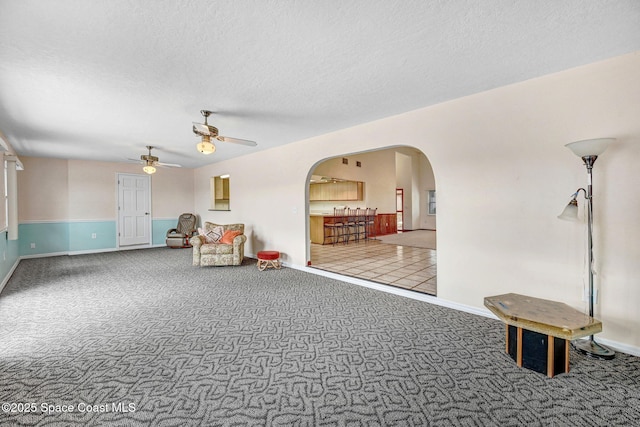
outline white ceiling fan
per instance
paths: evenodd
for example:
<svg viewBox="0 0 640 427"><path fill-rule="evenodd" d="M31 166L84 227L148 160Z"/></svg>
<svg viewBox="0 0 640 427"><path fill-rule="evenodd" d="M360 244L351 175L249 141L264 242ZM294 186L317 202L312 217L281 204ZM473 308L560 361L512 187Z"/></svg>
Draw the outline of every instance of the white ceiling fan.
<svg viewBox="0 0 640 427"><path fill-rule="evenodd" d="M254 141L223 136L219 135L219 132L217 128L208 124L208 118L213 112L206 110L201 110L201 114L205 117L204 124L193 122L193 127L192 129L195 134L202 138L201 142L197 146L197 150L204 154L211 154L215 151L216 147L211 141L213 138L219 141L251 146L257 146L257 143Z"/></svg>
<svg viewBox="0 0 640 427"><path fill-rule="evenodd" d="M151 150L155 147L151 146L145 146L149 150L149 154L144 154L140 156L140 160L134 159L127 159L144 165L143 170L148 174L152 174L156 172L156 166L165 167L181 167L181 165L169 163L159 162L159 158L151 154Z"/></svg>

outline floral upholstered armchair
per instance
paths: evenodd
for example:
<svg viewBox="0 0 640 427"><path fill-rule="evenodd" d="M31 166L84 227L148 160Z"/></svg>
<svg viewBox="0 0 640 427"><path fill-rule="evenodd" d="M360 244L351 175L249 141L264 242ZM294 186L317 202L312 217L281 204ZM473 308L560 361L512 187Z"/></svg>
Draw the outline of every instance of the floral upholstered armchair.
<svg viewBox="0 0 640 427"><path fill-rule="evenodd" d="M190 239L190 243L193 248L193 266L220 266L241 265L244 257L244 244L248 238L244 234L244 224L236 224L220 225L205 221L204 228L198 229L198 234Z"/></svg>

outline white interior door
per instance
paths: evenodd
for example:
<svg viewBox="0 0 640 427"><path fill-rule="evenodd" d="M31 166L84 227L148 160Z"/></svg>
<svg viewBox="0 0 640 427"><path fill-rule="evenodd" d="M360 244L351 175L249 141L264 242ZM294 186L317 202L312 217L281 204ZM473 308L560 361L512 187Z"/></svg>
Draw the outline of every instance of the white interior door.
<svg viewBox="0 0 640 427"><path fill-rule="evenodd" d="M118 238L119 246L144 245L150 245L151 241L151 233L150 228L151 222L150 201L150 177L147 175L125 174L118 174Z"/></svg>

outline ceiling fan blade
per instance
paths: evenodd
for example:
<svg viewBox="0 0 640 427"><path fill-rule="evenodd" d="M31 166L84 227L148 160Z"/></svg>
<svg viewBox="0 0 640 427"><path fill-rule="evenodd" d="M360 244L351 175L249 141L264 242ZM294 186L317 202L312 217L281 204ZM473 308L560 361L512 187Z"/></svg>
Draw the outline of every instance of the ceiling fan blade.
<svg viewBox="0 0 640 427"><path fill-rule="evenodd" d="M211 134L210 130L208 126L201 123L192 122L193 126L193 132L202 135L209 135Z"/></svg>
<svg viewBox="0 0 640 427"><path fill-rule="evenodd" d="M218 136L217 139L224 142L234 143L249 146L257 146L257 143L254 141L235 138L223 136Z"/></svg>
<svg viewBox="0 0 640 427"><path fill-rule="evenodd" d="M169 163L159 162L154 163L159 166L168 167L174 167L179 168L183 166L180 166L182 165Z"/></svg>
<svg viewBox="0 0 640 427"><path fill-rule="evenodd" d="M127 159L129 162L133 162L137 163L142 164L145 162L139 159L135 159L129 158Z"/></svg>

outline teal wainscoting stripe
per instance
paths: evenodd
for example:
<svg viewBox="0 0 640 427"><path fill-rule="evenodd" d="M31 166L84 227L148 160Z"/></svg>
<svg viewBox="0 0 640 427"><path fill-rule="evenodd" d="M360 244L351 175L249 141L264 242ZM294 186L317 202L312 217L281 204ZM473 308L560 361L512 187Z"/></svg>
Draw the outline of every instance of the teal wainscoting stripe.
<svg viewBox="0 0 640 427"><path fill-rule="evenodd" d="M23 256L82 252L86 251L90 252L104 250L112 250L117 248L117 239L116 220L112 221L88 221L31 223L19 224L16 259ZM165 245L167 230L176 227L177 223L177 219L152 220L152 245ZM2 258L0 258L0 278L2 271ZM2 247L0 243L0 256L2 256ZM8 252L6 257L10 258Z"/></svg>
<svg viewBox="0 0 640 427"><path fill-rule="evenodd" d="M116 249L116 221L84 221L82 222L69 222L69 252L93 251L103 249Z"/></svg>
<svg viewBox="0 0 640 427"><path fill-rule="evenodd" d="M174 219L161 219L152 221L152 232L153 234L152 239L153 245L161 245L166 243L166 234L168 230L176 227L178 223L178 218Z"/></svg>
<svg viewBox="0 0 640 427"><path fill-rule="evenodd" d="M50 223L33 223L19 224L18 228L19 244L19 256L25 256L52 253L64 253L68 251L69 245L69 224L65 222L52 222Z"/></svg>

